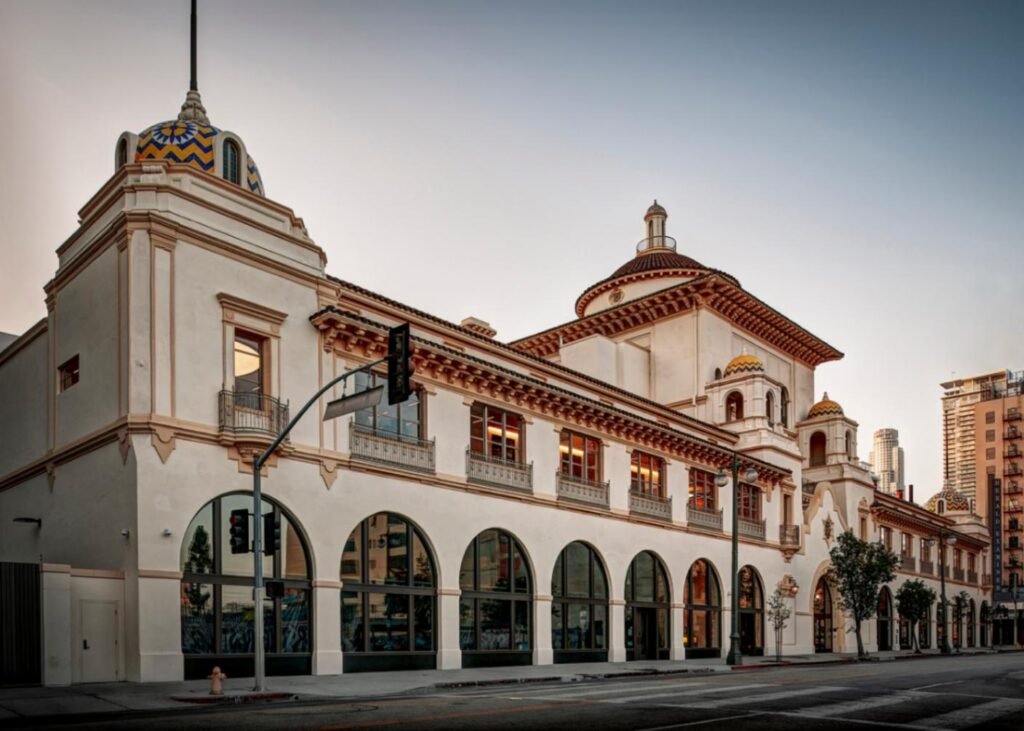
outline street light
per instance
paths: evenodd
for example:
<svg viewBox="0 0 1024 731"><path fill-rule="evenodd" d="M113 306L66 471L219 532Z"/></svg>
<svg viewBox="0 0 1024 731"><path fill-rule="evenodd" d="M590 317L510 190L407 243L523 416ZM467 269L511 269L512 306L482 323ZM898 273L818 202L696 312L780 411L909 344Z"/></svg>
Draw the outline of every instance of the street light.
<svg viewBox="0 0 1024 731"><path fill-rule="evenodd" d="M942 642L940 650L942 654L950 654L947 621L947 605L945 583L945 546L954 546L957 540L955 535L950 534L940 527L937 541L935 537L928 538L929 546L939 545L940 563L941 612L942 632Z"/></svg>
<svg viewBox="0 0 1024 731"><path fill-rule="evenodd" d="M731 613L730 647L725 661L729 665L737 665L742 664L742 656L739 645L738 613L739 609L738 564L738 515L740 464L737 453L733 452L730 467L733 489L732 512L732 550ZM758 474L754 468L748 466L742 474L744 482L753 482L757 480ZM729 477L721 468L715 478L716 487L723 488L728 484Z"/></svg>

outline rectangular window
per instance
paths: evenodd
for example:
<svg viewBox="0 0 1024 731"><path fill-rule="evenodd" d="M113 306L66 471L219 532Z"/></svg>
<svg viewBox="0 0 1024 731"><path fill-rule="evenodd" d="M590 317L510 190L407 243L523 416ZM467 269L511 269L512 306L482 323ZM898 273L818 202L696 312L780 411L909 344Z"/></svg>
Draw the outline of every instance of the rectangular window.
<svg viewBox="0 0 1024 731"><path fill-rule="evenodd" d="M922 561L927 562L931 560L930 545L928 542L928 539L922 538L920 541L920 556Z"/></svg>
<svg viewBox="0 0 1024 731"><path fill-rule="evenodd" d="M470 449L473 454L496 460L520 464L523 460L523 422L521 416L479 403L474 403L471 408L471 426Z"/></svg>
<svg viewBox="0 0 1024 731"><path fill-rule="evenodd" d="M267 338L236 329L233 344L233 366L235 403L239 406L259 410L263 407L262 396L268 391L265 365Z"/></svg>
<svg viewBox="0 0 1024 731"><path fill-rule="evenodd" d="M712 511L717 509L717 492L714 473L692 467L689 471L689 507L698 510Z"/></svg>
<svg viewBox="0 0 1024 731"><path fill-rule="evenodd" d="M985 417L985 423L990 424L995 422L995 411L987 411Z"/></svg>
<svg viewBox="0 0 1024 731"><path fill-rule="evenodd" d="M972 573L976 571L976 554L970 553L967 558L968 571Z"/></svg>
<svg viewBox="0 0 1024 731"><path fill-rule="evenodd" d="M560 441L560 471L562 475L571 478L599 482L601 474L601 443L599 439L566 430L562 430Z"/></svg>
<svg viewBox="0 0 1024 731"><path fill-rule="evenodd" d="M887 526L880 526L880 535L881 541L887 550L892 551L892 529Z"/></svg>
<svg viewBox="0 0 1024 731"><path fill-rule="evenodd" d="M384 386L384 392L380 403L376 406L355 412L355 425L385 436L415 440L422 438L423 423L420 393L414 389L408 400L399 404L388 405L387 376L374 373L358 372L355 377L356 392L380 386Z"/></svg>
<svg viewBox="0 0 1024 731"><path fill-rule="evenodd" d="M995 448L986 448L986 460L994 460L996 455L995 454Z"/></svg>
<svg viewBox="0 0 1024 731"><path fill-rule="evenodd" d="M756 486L744 483L740 483L738 492L739 502L737 508L739 517L751 521L760 521L761 517L761 492Z"/></svg>
<svg viewBox="0 0 1024 731"><path fill-rule="evenodd" d="M78 382L80 374L79 365L79 356L76 354L59 367L59 392L63 392Z"/></svg>
<svg viewBox="0 0 1024 731"><path fill-rule="evenodd" d="M867 518L861 517L859 521L860 535L861 540L867 540Z"/></svg>
<svg viewBox="0 0 1024 731"><path fill-rule="evenodd" d="M911 557L912 555L913 535L909 533L903 532L901 535L901 555L905 557Z"/></svg>
<svg viewBox="0 0 1024 731"><path fill-rule="evenodd" d="M995 430L986 430L985 439L986 442L991 442L995 440Z"/></svg>
<svg viewBox="0 0 1024 731"><path fill-rule="evenodd" d="M633 451L631 459L631 491L638 493L652 495L658 497L665 497L664 478L664 460L659 457L638 451Z"/></svg>
<svg viewBox="0 0 1024 731"><path fill-rule="evenodd" d="M963 555L961 549L954 549L953 564L954 569L959 570L963 568Z"/></svg>

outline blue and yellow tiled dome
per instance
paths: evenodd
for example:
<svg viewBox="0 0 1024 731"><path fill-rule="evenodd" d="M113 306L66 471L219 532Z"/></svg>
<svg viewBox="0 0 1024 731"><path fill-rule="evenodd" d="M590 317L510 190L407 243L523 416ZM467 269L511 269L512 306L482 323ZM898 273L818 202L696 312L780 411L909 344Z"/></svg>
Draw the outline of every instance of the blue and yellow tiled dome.
<svg viewBox="0 0 1024 731"><path fill-rule="evenodd" d="M756 372L764 372L764 367L760 360L754 355L742 354L732 359L727 365L723 373L723 377L728 377L733 375Z"/></svg>
<svg viewBox="0 0 1024 731"><path fill-rule="evenodd" d="M807 419L823 416L832 416L837 415L842 416L844 413L840 404L834 401L829 399L827 391L825 392L822 400L812 406L808 412Z"/></svg>

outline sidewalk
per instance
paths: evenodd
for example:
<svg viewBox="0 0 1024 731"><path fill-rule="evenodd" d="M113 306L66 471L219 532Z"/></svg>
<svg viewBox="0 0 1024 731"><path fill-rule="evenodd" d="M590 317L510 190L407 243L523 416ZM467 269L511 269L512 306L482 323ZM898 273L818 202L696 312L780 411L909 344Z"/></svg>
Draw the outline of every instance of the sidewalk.
<svg viewBox="0 0 1024 731"><path fill-rule="evenodd" d="M276 676L267 679L266 687L276 695L303 700L330 699L357 699L396 695L417 691L475 686L559 681L567 683L596 678L668 674L726 672L734 670L721 659L705 660L570 664L463 669L353 673L331 676ZM199 703L210 700L208 680L159 683L113 683L87 684L63 687L0 688L0 724L20 719L98 714L102 715L160 710L197 708ZM844 654L785 656L782 666L815 665L854 662L855 656ZM225 702L250 701L253 678L228 678L225 682ZM772 657L749 657L736 670L753 670L778 666ZM879 660L894 660L916 656L906 652L874 653ZM964 656L978 651L964 651ZM935 656L933 652L918 657Z"/></svg>

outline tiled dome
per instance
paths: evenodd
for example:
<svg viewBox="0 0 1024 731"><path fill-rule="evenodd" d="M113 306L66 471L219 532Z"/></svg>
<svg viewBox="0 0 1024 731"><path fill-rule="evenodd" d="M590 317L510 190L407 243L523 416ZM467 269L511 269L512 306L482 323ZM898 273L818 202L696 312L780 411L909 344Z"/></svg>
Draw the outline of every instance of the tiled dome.
<svg viewBox="0 0 1024 731"><path fill-rule="evenodd" d="M931 512L937 513L938 503L941 500L944 504L944 512L970 511L970 504L968 499L960 492L948 486L940 492L930 498L925 505L926 509Z"/></svg>
<svg viewBox="0 0 1024 731"><path fill-rule="evenodd" d="M707 270L703 265L691 258L677 253L668 249L660 249L633 258L620 267L611 275L610 279L645 272L660 270Z"/></svg>
<svg viewBox="0 0 1024 731"><path fill-rule="evenodd" d="M755 355L741 354L730 361L724 370L723 377L727 377L738 374L757 372L764 372L764 368L762 363Z"/></svg>
<svg viewBox="0 0 1024 731"><path fill-rule="evenodd" d="M844 413L840 404L829 399L826 391L822 400L812 406L807 415L808 419L821 416L832 415L843 415Z"/></svg>

